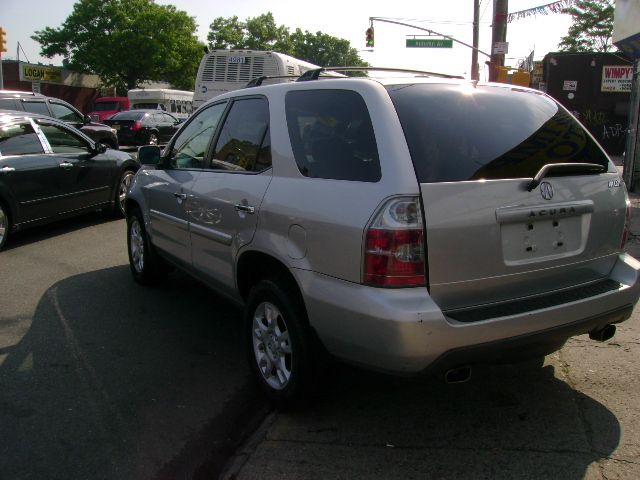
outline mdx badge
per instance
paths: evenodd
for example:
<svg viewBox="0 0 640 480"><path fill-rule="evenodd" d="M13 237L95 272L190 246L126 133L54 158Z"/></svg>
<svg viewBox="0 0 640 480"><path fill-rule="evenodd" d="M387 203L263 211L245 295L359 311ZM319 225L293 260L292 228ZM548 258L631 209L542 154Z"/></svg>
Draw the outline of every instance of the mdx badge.
<svg viewBox="0 0 640 480"><path fill-rule="evenodd" d="M553 195L553 190L552 185L548 182L542 182L540 185L540 189L541 195L544 199L548 200L552 199Z"/></svg>

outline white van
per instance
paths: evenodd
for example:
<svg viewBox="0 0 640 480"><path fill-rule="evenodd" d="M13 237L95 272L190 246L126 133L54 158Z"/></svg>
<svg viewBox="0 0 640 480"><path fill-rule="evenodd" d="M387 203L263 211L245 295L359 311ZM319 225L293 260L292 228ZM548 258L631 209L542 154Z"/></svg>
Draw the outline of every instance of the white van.
<svg viewBox="0 0 640 480"><path fill-rule="evenodd" d="M193 103L194 109L199 107L207 100L217 95L244 87L250 80L264 76L298 76L307 71L320 67L284 54L270 51L240 50L217 49L206 53L202 59L197 73L195 91ZM269 80L271 83L286 82L286 78Z"/></svg>
<svg viewBox="0 0 640 480"><path fill-rule="evenodd" d="M128 92L129 101L131 105L131 109L156 109L165 111L180 119L185 119L193 112L193 102L194 92L168 89L133 89Z"/></svg>

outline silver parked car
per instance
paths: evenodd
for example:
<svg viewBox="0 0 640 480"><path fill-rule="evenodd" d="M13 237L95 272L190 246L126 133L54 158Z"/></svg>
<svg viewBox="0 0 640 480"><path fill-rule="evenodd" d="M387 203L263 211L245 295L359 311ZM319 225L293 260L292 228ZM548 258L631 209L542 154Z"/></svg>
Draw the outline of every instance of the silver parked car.
<svg viewBox="0 0 640 480"><path fill-rule="evenodd" d="M623 252L630 208L625 188L615 167L594 139L568 111L542 92L500 84L477 84L436 75L395 78L323 78L322 69L308 72L296 82L249 88L220 95L199 108L162 152L154 146L140 148L140 159L146 166L137 173L126 200L129 256L133 277L143 285L159 282L173 265L185 270L246 308L245 324L250 361L256 377L270 398L283 405L296 400L312 389L326 353L350 363L397 374L443 371L450 382L468 379L471 364L542 356L559 349L570 336L587 333L598 341L612 337L616 324L628 318L639 296L639 262Z"/></svg>

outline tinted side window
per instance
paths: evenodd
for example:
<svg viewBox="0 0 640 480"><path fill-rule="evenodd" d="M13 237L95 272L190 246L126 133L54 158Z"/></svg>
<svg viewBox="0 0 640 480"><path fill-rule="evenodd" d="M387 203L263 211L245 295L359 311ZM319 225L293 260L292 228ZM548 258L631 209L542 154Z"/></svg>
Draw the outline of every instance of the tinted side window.
<svg viewBox="0 0 640 480"><path fill-rule="evenodd" d="M519 89L485 86L477 87L439 84L391 85L388 90L400 119L419 181L423 183L434 182L448 182L487 179L532 178L545 164L580 162L593 163L608 166L608 158L579 123L563 108L546 96Z"/></svg>
<svg viewBox="0 0 640 480"><path fill-rule="evenodd" d="M301 173L308 177L371 182L380 181L381 173L377 146L370 117L365 102L358 93L346 90L306 90L287 92L285 103L288 130L295 159Z"/></svg>
<svg viewBox="0 0 640 480"><path fill-rule="evenodd" d="M22 108L17 105L17 101L13 99L0 99L0 109L15 110L22 110Z"/></svg>
<svg viewBox="0 0 640 480"><path fill-rule="evenodd" d="M0 155L10 155L33 154L44 153L44 149L33 128L30 123L20 123L22 124L6 125L0 129Z"/></svg>
<svg viewBox="0 0 640 480"><path fill-rule="evenodd" d="M48 141L54 153L88 153L88 145L82 139L63 128L54 125L40 124L41 129Z"/></svg>
<svg viewBox="0 0 640 480"><path fill-rule="evenodd" d="M49 117L50 113L45 102L33 102L29 101L28 103L26 100L23 104L24 109L29 112L46 115Z"/></svg>
<svg viewBox="0 0 640 480"><path fill-rule="evenodd" d="M222 115L226 107L226 103L222 103L200 110L182 130L178 135L172 146L169 159L169 165L173 168L202 168L207 148Z"/></svg>
<svg viewBox="0 0 640 480"><path fill-rule="evenodd" d="M54 117L67 122L77 122L82 123L83 121L82 117L72 109L65 105L51 102L50 105Z"/></svg>
<svg viewBox="0 0 640 480"><path fill-rule="evenodd" d="M268 131L269 113L267 100L263 98L237 99L233 104L222 128L215 148L211 166L212 169L248 171L262 171L271 166L270 149L268 145Z"/></svg>

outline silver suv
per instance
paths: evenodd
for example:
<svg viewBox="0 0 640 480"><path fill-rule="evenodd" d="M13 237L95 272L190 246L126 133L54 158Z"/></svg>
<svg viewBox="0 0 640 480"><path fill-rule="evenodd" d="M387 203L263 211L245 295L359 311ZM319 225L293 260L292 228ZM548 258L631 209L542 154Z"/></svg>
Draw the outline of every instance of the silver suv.
<svg viewBox="0 0 640 480"><path fill-rule="evenodd" d="M612 337L616 324L628 319L639 296L639 262L623 251L630 208L625 187L616 169L596 141L567 110L542 92L500 84L479 84L431 75L396 78L325 78L318 69L291 83L247 88L216 97L197 110L162 152L154 146L139 149L143 168L137 173L126 200L130 268L137 282L150 285L163 279L172 265L181 268L245 307L246 340L253 372L270 398L285 405L311 390L326 353L350 363L397 374L443 371L451 382L468 379L471 364L542 356L559 349L570 336L587 333L598 341Z"/></svg>

